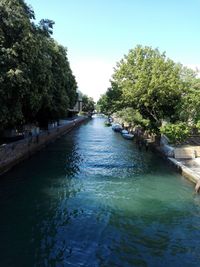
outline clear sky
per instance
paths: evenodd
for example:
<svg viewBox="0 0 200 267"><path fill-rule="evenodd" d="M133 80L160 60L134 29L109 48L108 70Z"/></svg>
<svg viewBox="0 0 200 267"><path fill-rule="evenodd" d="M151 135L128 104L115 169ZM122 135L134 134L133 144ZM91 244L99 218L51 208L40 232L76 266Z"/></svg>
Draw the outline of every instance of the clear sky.
<svg viewBox="0 0 200 267"><path fill-rule="evenodd" d="M31 5L34 9L37 21L43 18L51 19L55 21L54 32L53 37L61 44L68 48L68 56L80 90L97 100L101 94L105 92L110 85L109 80L113 72L113 68L123 55L128 53L129 49L133 48L138 44L151 46L154 48L159 48L160 52L166 51L166 55L175 61L194 68L200 66L200 36L199 32L200 26L200 0L98 0L26 0L26 3Z"/></svg>

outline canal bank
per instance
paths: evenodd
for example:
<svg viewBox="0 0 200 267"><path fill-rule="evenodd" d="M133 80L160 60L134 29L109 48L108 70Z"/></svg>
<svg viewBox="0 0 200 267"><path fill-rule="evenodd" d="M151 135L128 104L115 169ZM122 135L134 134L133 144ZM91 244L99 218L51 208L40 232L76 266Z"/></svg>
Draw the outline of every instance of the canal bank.
<svg viewBox="0 0 200 267"><path fill-rule="evenodd" d="M176 148L169 145L168 142L169 141L166 136L162 136L161 140L159 142L159 146L158 144L155 140L155 136L154 138L147 138L142 135L140 136L141 140L141 146L148 143L148 147L150 147L152 151L153 151L169 162L175 169L179 173L190 181L195 184L195 191L198 192L200 191L200 146L194 146L180 147ZM115 122L117 123L124 124L119 118L115 118ZM124 125L127 126L124 128L128 129L128 125Z"/></svg>
<svg viewBox="0 0 200 267"><path fill-rule="evenodd" d="M179 173L186 178L195 185L195 191L199 193L200 187L200 159L199 146L195 146L179 147L178 148L169 146L164 144L159 146L153 143L152 142L152 147L155 152L156 150L158 154L162 157L166 159L175 169Z"/></svg>
<svg viewBox="0 0 200 267"><path fill-rule="evenodd" d="M78 126L89 118L85 116L80 116L78 117L73 118L75 119L67 120L63 121L63 124L52 129L47 131L43 131L39 134L38 135L29 137L22 140L3 145L0 148L0 175L1 175L9 170L17 164L28 158L35 153L40 150L44 147L51 142L55 141L58 138L72 130L74 128Z"/></svg>
<svg viewBox="0 0 200 267"><path fill-rule="evenodd" d="M195 184L195 189L196 193L198 193L200 188L200 158L188 159L177 159L169 157L168 156L168 161L172 164L179 173L185 177L190 181Z"/></svg>

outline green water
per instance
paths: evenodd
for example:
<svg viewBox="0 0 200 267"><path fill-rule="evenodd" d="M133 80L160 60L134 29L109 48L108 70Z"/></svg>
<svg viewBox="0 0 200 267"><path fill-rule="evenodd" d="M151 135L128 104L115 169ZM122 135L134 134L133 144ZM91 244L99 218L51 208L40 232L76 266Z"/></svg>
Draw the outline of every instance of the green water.
<svg viewBox="0 0 200 267"><path fill-rule="evenodd" d="M95 118L60 139L14 169L0 179L0 267L18 267L75 266L97 267L168 266L200 266L200 197L194 194L194 189L192 184L176 173L163 161L149 151L138 151L134 142L122 139L121 135L104 126L104 118Z"/></svg>

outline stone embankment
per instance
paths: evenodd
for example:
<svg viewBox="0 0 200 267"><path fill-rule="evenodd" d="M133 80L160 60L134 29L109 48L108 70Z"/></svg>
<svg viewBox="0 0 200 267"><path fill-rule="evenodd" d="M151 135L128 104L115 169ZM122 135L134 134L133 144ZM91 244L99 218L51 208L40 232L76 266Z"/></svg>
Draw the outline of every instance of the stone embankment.
<svg viewBox="0 0 200 267"><path fill-rule="evenodd" d="M49 143L68 132L88 119L87 117L76 117L75 119L71 120L66 120L65 123L50 130L41 132L40 134L36 136L32 136L19 141L8 144L2 145L0 147L0 175L4 173L20 162L29 157L36 152L40 150Z"/></svg>
<svg viewBox="0 0 200 267"><path fill-rule="evenodd" d="M189 180L195 184L195 191L198 192L200 191L200 146L196 145L197 146L191 146L191 145L175 147L170 146L164 142L162 143L161 141L161 146L157 147L157 150L163 154L173 166L175 166L176 170Z"/></svg>
<svg viewBox="0 0 200 267"><path fill-rule="evenodd" d="M177 159L169 157L168 156L168 160L180 171L183 176L187 178L192 182L196 184L200 181L200 158L190 159Z"/></svg>
<svg viewBox="0 0 200 267"><path fill-rule="evenodd" d="M153 138L148 139L143 136L141 137L149 143L152 150L156 150L161 156L167 159L169 163L173 165L178 172L183 176L195 184L195 190L196 192L200 192L200 145L183 145L178 147L174 147L169 144L169 140L166 136L162 136L160 141L160 145L156 144L155 139Z"/></svg>

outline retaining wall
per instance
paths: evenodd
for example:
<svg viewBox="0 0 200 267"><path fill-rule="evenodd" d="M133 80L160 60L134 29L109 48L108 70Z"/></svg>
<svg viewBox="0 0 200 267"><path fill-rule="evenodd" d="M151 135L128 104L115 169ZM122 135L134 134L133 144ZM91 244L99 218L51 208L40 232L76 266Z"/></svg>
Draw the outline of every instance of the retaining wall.
<svg viewBox="0 0 200 267"><path fill-rule="evenodd" d="M177 170L181 175L185 177L189 180L195 184L197 184L200 180L200 175L193 170L193 169L186 166L185 166L183 162L176 160L178 159L170 158L169 156L168 161L171 163L175 166Z"/></svg>
<svg viewBox="0 0 200 267"><path fill-rule="evenodd" d="M87 117L79 117L71 121L67 121L67 123L63 125L59 126L48 131L41 132L38 136L29 137L19 141L4 145L0 146L0 175L4 173L23 160L29 157L36 152L42 149L44 146L53 141L64 134L68 132L88 119Z"/></svg>

